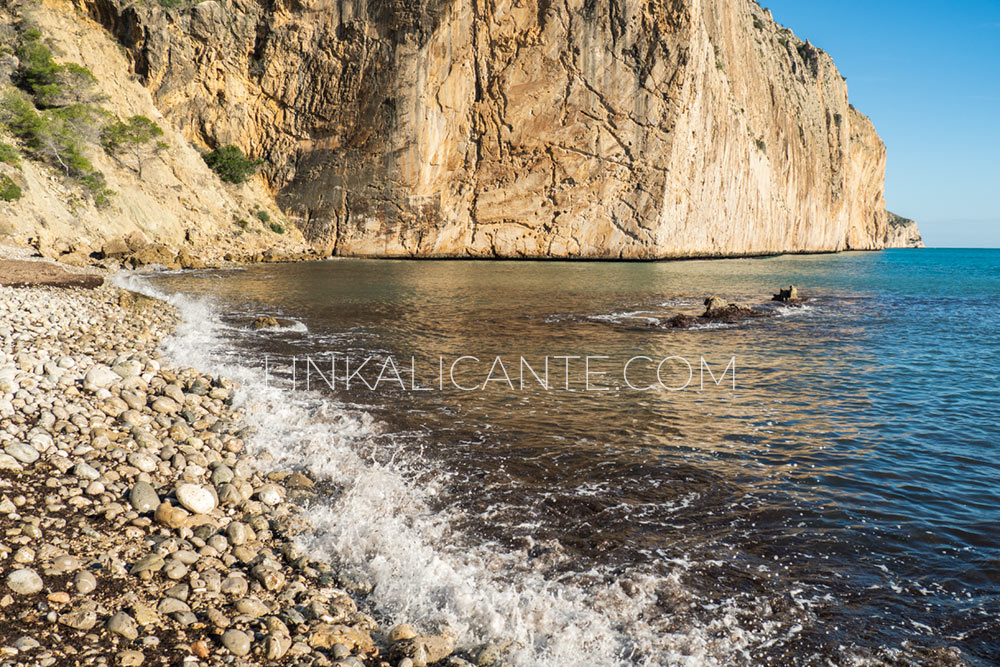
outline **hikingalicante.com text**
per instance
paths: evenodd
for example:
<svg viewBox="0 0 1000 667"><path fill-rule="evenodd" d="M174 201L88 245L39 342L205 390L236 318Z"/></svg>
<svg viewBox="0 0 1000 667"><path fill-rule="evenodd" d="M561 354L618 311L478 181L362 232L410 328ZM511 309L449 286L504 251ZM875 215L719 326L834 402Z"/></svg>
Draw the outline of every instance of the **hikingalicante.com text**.
<svg viewBox="0 0 1000 667"><path fill-rule="evenodd" d="M736 358L722 359L711 363L702 356L690 359L675 355L657 358L640 354L618 362L605 355L557 355L527 358L522 356L492 357L465 355L420 361L414 356L398 359L392 356L353 356L331 352L327 355L276 359L264 357L265 381L270 385L292 389L427 391L481 391L489 389L507 391L541 390L552 391L667 391L702 390L707 386L736 388Z"/></svg>

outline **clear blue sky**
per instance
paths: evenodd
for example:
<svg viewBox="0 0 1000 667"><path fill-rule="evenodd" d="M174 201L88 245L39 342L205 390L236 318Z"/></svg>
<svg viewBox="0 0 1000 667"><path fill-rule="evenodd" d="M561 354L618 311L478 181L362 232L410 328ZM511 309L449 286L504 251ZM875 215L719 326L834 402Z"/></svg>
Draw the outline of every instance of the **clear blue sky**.
<svg viewBox="0 0 1000 667"><path fill-rule="evenodd" d="M831 54L848 84L850 101L873 121L888 150L886 197L889 210L918 221L928 247L1000 247L1000 0L842 0L834 3L817 0L760 0L779 23Z"/></svg>

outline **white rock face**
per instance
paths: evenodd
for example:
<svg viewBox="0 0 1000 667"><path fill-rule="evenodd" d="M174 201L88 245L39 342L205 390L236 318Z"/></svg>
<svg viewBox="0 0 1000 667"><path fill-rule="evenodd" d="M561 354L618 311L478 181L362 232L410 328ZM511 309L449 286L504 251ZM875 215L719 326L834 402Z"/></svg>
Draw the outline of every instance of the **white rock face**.
<svg viewBox="0 0 1000 667"><path fill-rule="evenodd" d="M179 485L176 489L176 497L181 506L190 511L197 514L207 514L216 508L217 501L214 495L207 489L199 485L187 483Z"/></svg>

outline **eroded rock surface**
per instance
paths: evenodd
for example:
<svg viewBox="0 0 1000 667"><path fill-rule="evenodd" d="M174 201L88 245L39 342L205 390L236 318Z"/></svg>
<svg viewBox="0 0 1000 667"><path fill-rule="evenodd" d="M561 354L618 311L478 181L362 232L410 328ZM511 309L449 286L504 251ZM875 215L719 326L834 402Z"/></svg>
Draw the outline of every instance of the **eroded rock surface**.
<svg viewBox="0 0 1000 667"><path fill-rule="evenodd" d="M881 248L885 242L884 178L885 148L868 119L848 104L847 85L828 55L775 23L769 12L746 0L662 0L638 4L614 0L524 1L500 5L487 0L359 3L312 0L213 0L170 8L124 0L77 0L127 48L133 70L152 93L156 106L197 145L236 144L267 161L266 176L284 210L292 215L309 238L337 254L393 256L561 256L651 258Z"/></svg>

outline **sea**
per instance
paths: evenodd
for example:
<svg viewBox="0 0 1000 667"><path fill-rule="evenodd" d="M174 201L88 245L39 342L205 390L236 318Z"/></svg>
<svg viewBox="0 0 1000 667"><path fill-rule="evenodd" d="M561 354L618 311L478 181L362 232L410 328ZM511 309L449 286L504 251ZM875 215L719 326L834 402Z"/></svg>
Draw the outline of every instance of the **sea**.
<svg viewBox="0 0 1000 667"><path fill-rule="evenodd" d="M758 258L643 262L404 260L346 259L126 276L119 283L174 303L183 321L163 350L171 362L229 376L241 384L235 399L251 427L248 444L264 469L301 470L317 481L319 492L301 506L314 528L300 539L339 572L338 579L386 629L399 621L456 634L461 653L473 660L484 647L501 651L511 665L1000 665L1000 250L925 249ZM708 295L753 306L766 315L733 324L703 323L687 330L666 326L675 314L699 314ZM802 303L771 302L771 294L795 284ZM280 326L255 329L254 319L273 316Z"/></svg>

